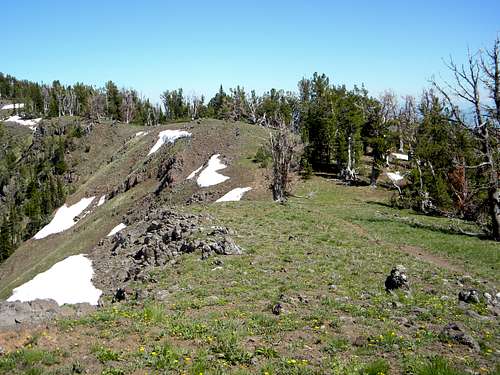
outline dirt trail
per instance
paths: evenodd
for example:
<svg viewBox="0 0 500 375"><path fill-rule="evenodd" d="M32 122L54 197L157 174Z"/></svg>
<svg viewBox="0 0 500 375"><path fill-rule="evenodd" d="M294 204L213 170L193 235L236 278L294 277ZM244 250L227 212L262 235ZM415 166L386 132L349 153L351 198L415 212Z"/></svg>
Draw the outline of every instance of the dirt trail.
<svg viewBox="0 0 500 375"><path fill-rule="evenodd" d="M458 264L453 263L449 260L431 253L428 251L420 247L403 244L398 244L377 239L370 235L368 231L360 225L348 221L344 221L346 225L351 228L358 235L367 239L371 243L385 246L397 251L410 255L418 259L451 272L462 274L467 274L466 270Z"/></svg>

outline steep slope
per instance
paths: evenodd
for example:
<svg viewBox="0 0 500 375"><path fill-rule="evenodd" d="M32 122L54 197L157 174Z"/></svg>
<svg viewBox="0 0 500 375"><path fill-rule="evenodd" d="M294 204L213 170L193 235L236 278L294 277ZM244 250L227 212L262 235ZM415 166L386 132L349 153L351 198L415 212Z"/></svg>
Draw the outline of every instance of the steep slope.
<svg viewBox="0 0 500 375"><path fill-rule="evenodd" d="M69 255L87 253L132 212L146 215L144 202L153 196L169 206L196 201L214 201L235 187L253 187L248 196L256 196L267 193L261 186L262 173L250 161L260 144L265 141L266 133L261 129L245 124L208 120L196 122L174 124L147 129L120 124L105 123L94 125L88 136L79 139L74 151L66 158L70 168L70 187L74 191L65 203L71 205L87 197L96 197L77 223L69 229L39 240L31 239L22 244L8 260L0 266L0 297L5 298L9 296L13 288L25 282ZM231 178L222 183L205 188L198 187L195 180L185 180L190 173L206 163L213 154L220 154L226 166L223 173ZM156 152L148 156L149 151L157 141L159 133L168 129L184 130L192 133L191 137L177 140L174 144L165 144ZM98 206L99 199L106 194L104 204Z"/></svg>

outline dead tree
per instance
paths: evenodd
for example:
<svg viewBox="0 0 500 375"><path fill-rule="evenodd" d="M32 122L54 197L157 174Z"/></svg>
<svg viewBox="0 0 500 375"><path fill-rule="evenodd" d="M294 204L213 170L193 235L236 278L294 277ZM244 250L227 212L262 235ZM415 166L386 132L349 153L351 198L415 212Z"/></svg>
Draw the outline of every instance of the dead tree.
<svg viewBox="0 0 500 375"><path fill-rule="evenodd" d="M188 99L188 106L189 116L190 116L192 120L198 119L200 115L200 111L203 105L205 99L203 95L199 96L195 94L192 94Z"/></svg>
<svg viewBox="0 0 500 375"><path fill-rule="evenodd" d="M272 185L273 199L278 202L282 203L287 200L289 185L289 176L292 160L298 144L297 140L290 130L290 126L281 118L277 120L278 126L275 131L270 133L270 141L272 160Z"/></svg>
<svg viewBox="0 0 500 375"><path fill-rule="evenodd" d="M262 103L262 99L258 96L254 90L252 90L250 95L247 97L246 101L248 117L251 123L253 124L257 124L261 125L263 120L264 120L260 115L259 117L259 113Z"/></svg>
<svg viewBox="0 0 500 375"><path fill-rule="evenodd" d="M90 112L89 110L90 119L100 121L102 117L103 117L105 113L106 101L106 97L104 93L100 90L95 90L92 94L90 98Z"/></svg>
<svg viewBox="0 0 500 375"><path fill-rule="evenodd" d="M41 90L43 101L43 114L45 118L48 114L50 106L51 96L50 88L48 86L44 85Z"/></svg>
<svg viewBox="0 0 500 375"><path fill-rule="evenodd" d="M399 141L399 149L402 153L403 149L403 134L400 123L397 120L397 113L398 101L396 95L391 90L387 90L380 96L381 112L381 119L383 124L396 124Z"/></svg>
<svg viewBox="0 0 500 375"><path fill-rule="evenodd" d="M61 87L62 97L61 102L62 108L60 108L60 113L64 116L66 115L73 116L77 105L77 99L76 94L72 87L68 86L67 88Z"/></svg>
<svg viewBox="0 0 500 375"><path fill-rule="evenodd" d="M133 90L122 90L121 94L122 98L121 109L122 113L122 117L127 125L132 120L135 114L136 108L135 94Z"/></svg>
<svg viewBox="0 0 500 375"><path fill-rule="evenodd" d="M416 126L418 122L417 109L415 99L412 95L408 95L404 97L404 102L399 111L398 117L398 121L400 133L400 138L399 151L404 153L404 143L406 143L410 149L415 142L416 138Z"/></svg>
<svg viewBox="0 0 500 375"><path fill-rule="evenodd" d="M500 40L497 36L492 49L483 53L479 52L475 54L469 52L466 64L458 66L452 59L447 65L454 78L452 83L446 82L441 85L434 81L433 85L438 89L450 106L453 121L468 130L476 139L479 146L476 151L480 160L479 164L475 166L463 166L468 169L480 169L488 178L488 183L485 187L488 191L488 199L487 204L492 224L492 236L495 240L500 241L500 189L498 163L497 163L499 151L497 146L500 140L500 46ZM467 102L473 108L473 124L461 112L455 99ZM491 103L481 97L484 92L488 93Z"/></svg>

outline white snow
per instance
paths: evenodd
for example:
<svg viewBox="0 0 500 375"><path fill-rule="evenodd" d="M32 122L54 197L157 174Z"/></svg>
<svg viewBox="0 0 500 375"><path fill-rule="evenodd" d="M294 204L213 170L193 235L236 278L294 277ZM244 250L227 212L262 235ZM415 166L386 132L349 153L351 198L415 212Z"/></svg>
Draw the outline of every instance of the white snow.
<svg viewBox="0 0 500 375"><path fill-rule="evenodd" d="M215 154L209 159L208 164L206 168L202 170L198 177L197 182L200 187L206 187L218 184L224 182L230 178L221 174L217 173L217 171L226 168L226 166L219 159L220 154Z"/></svg>
<svg viewBox="0 0 500 375"><path fill-rule="evenodd" d="M13 104L9 104L2 106L2 108L0 109L5 110L19 108L24 108L24 103L15 103Z"/></svg>
<svg viewBox="0 0 500 375"><path fill-rule="evenodd" d="M140 131L136 133L135 132L135 137L138 137L143 136L148 134L148 132L144 131Z"/></svg>
<svg viewBox="0 0 500 375"><path fill-rule="evenodd" d="M194 178L203 167L203 165L201 166L189 174L189 176L185 179L189 180Z"/></svg>
<svg viewBox="0 0 500 375"><path fill-rule="evenodd" d="M408 155L407 154L397 153L391 153L391 155L395 157L395 158L400 160L404 160L408 161L409 159Z"/></svg>
<svg viewBox="0 0 500 375"><path fill-rule="evenodd" d="M163 130L165 131L161 131L158 135L159 138L155 145L152 147L148 154L149 155L153 154L155 152L165 143L174 143L177 139L185 137L189 137L192 135L189 132L180 130Z"/></svg>
<svg viewBox="0 0 500 375"><path fill-rule="evenodd" d="M104 196L101 196L97 204L98 207L105 203L106 195L102 195Z"/></svg>
<svg viewBox="0 0 500 375"><path fill-rule="evenodd" d="M395 183L403 179L404 178L399 171L395 172L388 172L386 173L389 178L394 183Z"/></svg>
<svg viewBox="0 0 500 375"><path fill-rule="evenodd" d="M121 223L116 226L108 233L107 237L108 237L112 236L127 227L126 226L124 223Z"/></svg>
<svg viewBox="0 0 500 375"><path fill-rule="evenodd" d="M27 126L29 126L32 130L42 119L43 118L39 118L28 120L23 120L20 116L16 115L14 115L3 121L6 122L14 122L20 125Z"/></svg>
<svg viewBox="0 0 500 375"><path fill-rule="evenodd" d="M96 306L102 291L96 288L91 281L93 274L92 262L82 254L79 255L71 256L53 265L50 269L35 276L33 279L13 290L13 295L6 301L19 301L23 302L32 301L36 299L50 299L54 300L60 305L66 304L87 303Z"/></svg>
<svg viewBox="0 0 500 375"><path fill-rule="evenodd" d="M244 187L246 188L236 188L230 191L220 198L215 201L217 202L240 201L244 194L249 191L253 189L249 187Z"/></svg>
<svg viewBox="0 0 500 375"><path fill-rule="evenodd" d="M79 215L88 207L95 197L91 197L89 198L83 198L77 203L69 207L65 204L58 209L52 221L35 234L34 239L41 239L46 237L52 234L61 232L70 228L76 224L75 217Z"/></svg>

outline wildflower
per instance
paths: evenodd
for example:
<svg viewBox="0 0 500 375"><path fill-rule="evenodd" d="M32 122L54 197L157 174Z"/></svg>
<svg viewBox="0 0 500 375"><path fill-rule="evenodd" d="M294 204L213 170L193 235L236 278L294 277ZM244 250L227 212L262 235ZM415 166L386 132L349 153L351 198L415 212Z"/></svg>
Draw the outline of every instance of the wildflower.
<svg viewBox="0 0 500 375"><path fill-rule="evenodd" d="M191 361L191 358L190 357L186 357L183 359L187 362Z"/></svg>
<svg viewBox="0 0 500 375"><path fill-rule="evenodd" d="M141 346L139 349L140 352L144 352L145 350L144 346Z"/></svg>
<svg viewBox="0 0 500 375"><path fill-rule="evenodd" d="M153 356L157 356L158 354L158 353L154 351L150 354Z"/></svg>

